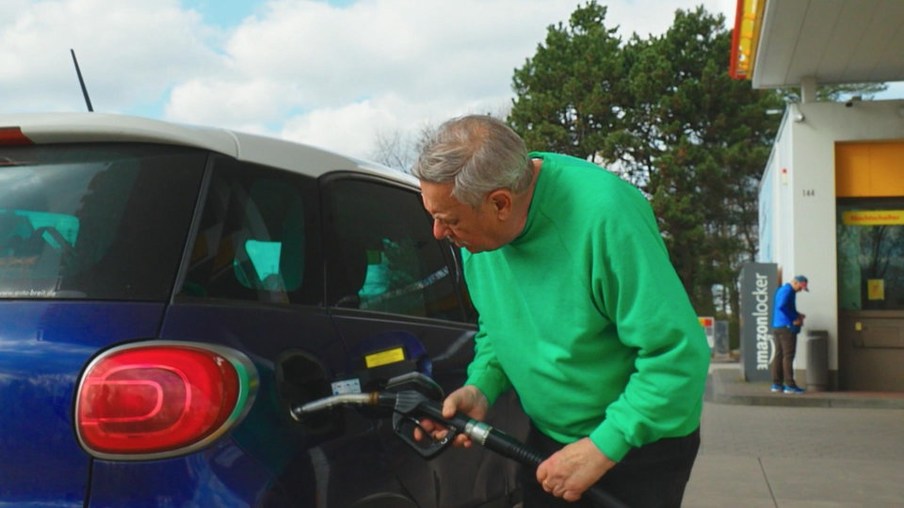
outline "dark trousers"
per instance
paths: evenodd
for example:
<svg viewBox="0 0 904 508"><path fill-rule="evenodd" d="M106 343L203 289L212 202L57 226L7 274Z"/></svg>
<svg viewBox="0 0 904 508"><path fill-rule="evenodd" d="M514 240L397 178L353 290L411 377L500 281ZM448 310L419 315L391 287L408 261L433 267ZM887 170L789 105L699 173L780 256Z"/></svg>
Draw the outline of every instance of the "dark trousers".
<svg viewBox="0 0 904 508"><path fill-rule="evenodd" d="M700 435L698 429L687 436L679 438L667 438L632 450L594 485L611 494L631 508L680 508L686 485L700 445ZM523 508L603 508L592 503L585 494L577 503L571 503L546 493L536 479L536 468L523 467L521 475L524 495ZM526 443L546 457L564 446L532 427Z"/></svg>
<svg viewBox="0 0 904 508"><path fill-rule="evenodd" d="M793 333L789 328L773 328L775 352L771 368L773 383L779 385L796 386L793 369L793 363L796 352L797 334Z"/></svg>

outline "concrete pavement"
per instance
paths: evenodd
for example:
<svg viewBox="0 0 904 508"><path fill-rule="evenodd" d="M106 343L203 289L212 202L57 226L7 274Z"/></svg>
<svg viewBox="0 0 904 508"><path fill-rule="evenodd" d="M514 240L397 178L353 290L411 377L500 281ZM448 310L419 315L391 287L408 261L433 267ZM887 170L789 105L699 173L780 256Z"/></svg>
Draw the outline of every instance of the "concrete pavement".
<svg viewBox="0 0 904 508"><path fill-rule="evenodd" d="M701 433L702 445L685 497L684 507L778 507L783 508L904 507L904 393L825 392L790 395L769 393L769 383L748 383L741 381L738 363L721 364L713 363L706 395Z"/></svg>
<svg viewBox="0 0 904 508"><path fill-rule="evenodd" d="M707 386L706 401L727 404L770 406L805 407L866 408L904 409L904 392L826 391L819 392L809 391L801 395L796 395L770 392L771 382L747 382L743 380L740 369L740 364L736 362L713 362L710 369L710 376ZM806 389L806 375L797 374L797 382Z"/></svg>

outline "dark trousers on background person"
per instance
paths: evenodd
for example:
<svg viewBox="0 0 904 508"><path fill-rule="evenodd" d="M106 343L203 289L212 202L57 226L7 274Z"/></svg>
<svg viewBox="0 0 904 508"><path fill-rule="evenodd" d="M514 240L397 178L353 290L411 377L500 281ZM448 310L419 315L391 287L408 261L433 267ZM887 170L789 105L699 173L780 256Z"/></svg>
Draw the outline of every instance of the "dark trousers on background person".
<svg viewBox="0 0 904 508"><path fill-rule="evenodd" d="M797 334L792 332L789 328L773 328L775 352L771 367L773 383L778 385L793 386L797 386L794 379L793 364L796 352Z"/></svg>
<svg viewBox="0 0 904 508"><path fill-rule="evenodd" d="M597 487L611 494L631 508L676 508L680 506L700 444L700 434L698 429L687 436L679 438L668 438L632 450L597 482ZM523 467L521 474L524 495L523 508L601 508L591 502L585 494L578 502L572 503L548 494L536 480L536 468ZM526 444L544 456L548 456L564 446L543 434L532 426Z"/></svg>

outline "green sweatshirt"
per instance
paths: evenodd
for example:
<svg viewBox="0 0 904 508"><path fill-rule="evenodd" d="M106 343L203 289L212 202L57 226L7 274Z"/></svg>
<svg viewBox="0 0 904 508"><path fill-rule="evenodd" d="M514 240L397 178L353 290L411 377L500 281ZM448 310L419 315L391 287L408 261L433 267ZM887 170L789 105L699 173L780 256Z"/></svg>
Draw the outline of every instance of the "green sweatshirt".
<svg viewBox="0 0 904 508"><path fill-rule="evenodd" d="M670 261L648 202L637 189L600 167L576 158L546 153L530 154L543 160L523 233L503 248L475 254L464 253L464 273L474 302L480 316L475 358L469 367L467 383L480 389L492 404L504 389L514 386L526 413L539 430L565 444L588 436L609 459L620 461L629 450L667 437L686 436L699 426L710 353L704 332Z"/></svg>

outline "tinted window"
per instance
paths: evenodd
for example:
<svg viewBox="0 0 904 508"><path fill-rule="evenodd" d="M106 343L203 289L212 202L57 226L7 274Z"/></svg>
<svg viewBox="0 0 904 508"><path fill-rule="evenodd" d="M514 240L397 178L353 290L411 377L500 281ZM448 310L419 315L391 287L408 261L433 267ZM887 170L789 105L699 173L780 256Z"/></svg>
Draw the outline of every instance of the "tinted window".
<svg viewBox="0 0 904 508"><path fill-rule="evenodd" d="M207 155L201 151L165 146L126 144L79 144L18 147L0 147L0 298L79 298L153 300L168 300L182 253Z"/></svg>
<svg viewBox="0 0 904 508"><path fill-rule="evenodd" d="M343 179L328 184L329 208L326 225L330 239L328 289L331 303L338 306L425 317L455 320L463 319L453 271L447 263L451 258L451 249L433 238L431 221L423 208L416 192L364 180Z"/></svg>
<svg viewBox="0 0 904 508"><path fill-rule="evenodd" d="M287 172L237 162L226 158L217 158L202 215L200 227L191 254L190 267L180 295L191 297L234 299L276 303L318 303L322 295L322 279L318 252L316 184L309 178Z"/></svg>

